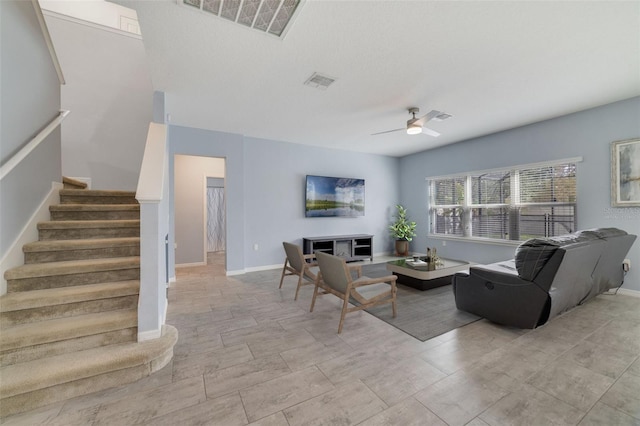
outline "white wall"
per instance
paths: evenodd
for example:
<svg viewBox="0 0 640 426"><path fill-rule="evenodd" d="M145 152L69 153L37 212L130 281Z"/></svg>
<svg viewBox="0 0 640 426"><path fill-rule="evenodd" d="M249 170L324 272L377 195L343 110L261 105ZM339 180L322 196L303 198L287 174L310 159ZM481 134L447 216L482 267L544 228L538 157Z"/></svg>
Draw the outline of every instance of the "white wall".
<svg viewBox="0 0 640 426"><path fill-rule="evenodd" d="M223 158L217 158L182 155L175 155L174 162L174 184L175 242L177 246L175 250L175 261L177 266L184 264L206 264L206 195L207 177L225 178L225 162Z"/></svg>
<svg viewBox="0 0 640 426"><path fill-rule="evenodd" d="M25 145L60 113L60 83L47 47L32 3L24 1L0 1L1 82L0 147L0 160L3 164ZM35 211L46 197L52 187L52 182L61 182L60 145L60 131L59 127L0 182L0 258L4 257L7 252Z"/></svg>
<svg viewBox="0 0 640 426"><path fill-rule="evenodd" d="M442 241L427 238L429 221L426 177L481 170L538 162L577 157L583 157L583 161L577 165L577 228L616 227L640 237L640 208L612 208L610 201L610 142L640 137L640 96L631 99L514 129L404 157L401 161L401 201L409 208L418 224L419 235L412 244L412 250L423 250L427 246L437 246L439 254L444 257L464 259L484 264L514 257L514 247L468 242L448 241L446 247L442 246ZM625 281L624 288L640 291L640 240L636 241L628 255L631 260L632 268Z"/></svg>
<svg viewBox="0 0 640 426"><path fill-rule="evenodd" d="M61 107L72 112L62 125L62 173L67 176L91 178L93 189L108 189L135 190L142 158L148 125L153 119L153 91L142 39L86 25L78 21L70 21L57 16L45 15L65 76L67 84L62 88Z"/></svg>

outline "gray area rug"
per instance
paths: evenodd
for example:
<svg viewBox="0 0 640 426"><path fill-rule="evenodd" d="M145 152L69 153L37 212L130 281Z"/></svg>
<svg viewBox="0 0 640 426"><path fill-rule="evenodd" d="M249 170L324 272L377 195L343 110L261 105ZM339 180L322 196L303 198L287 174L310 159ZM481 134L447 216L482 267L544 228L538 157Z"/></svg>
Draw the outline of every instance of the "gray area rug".
<svg viewBox="0 0 640 426"><path fill-rule="evenodd" d="M466 312L457 310L451 284L444 286L424 291L417 290L398 283L397 290L397 317L392 319L392 310L390 305L384 305L371 308L366 311L389 324L418 339L424 341L481 319L477 316ZM372 278L391 275L386 269L386 263L363 265L362 274Z"/></svg>

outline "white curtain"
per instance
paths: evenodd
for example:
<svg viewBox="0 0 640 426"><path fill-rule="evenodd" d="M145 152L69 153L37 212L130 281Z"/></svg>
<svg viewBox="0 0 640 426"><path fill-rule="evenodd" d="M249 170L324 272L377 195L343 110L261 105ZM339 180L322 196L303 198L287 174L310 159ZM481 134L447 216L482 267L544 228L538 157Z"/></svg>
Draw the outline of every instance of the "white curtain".
<svg viewBox="0 0 640 426"><path fill-rule="evenodd" d="M225 231L225 211L224 188L212 187L207 187L207 209L208 215L207 232L208 250L209 252L224 251L226 238Z"/></svg>

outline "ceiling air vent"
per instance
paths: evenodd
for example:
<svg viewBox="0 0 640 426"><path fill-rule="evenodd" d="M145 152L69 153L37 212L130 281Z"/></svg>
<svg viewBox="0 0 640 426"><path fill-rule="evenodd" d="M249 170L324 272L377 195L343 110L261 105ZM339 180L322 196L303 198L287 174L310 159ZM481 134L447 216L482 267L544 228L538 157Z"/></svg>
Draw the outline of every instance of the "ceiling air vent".
<svg viewBox="0 0 640 426"><path fill-rule="evenodd" d="M177 0L185 5L196 8L205 13L214 15L250 28L251 28L279 37L283 37L289 24L291 23L295 14L303 0Z"/></svg>
<svg viewBox="0 0 640 426"><path fill-rule="evenodd" d="M440 113L434 117L433 116L433 120L438 121L443 121L447 119L452 117L452 115L447 113L442 112Z"/></svg>
<svg viewBox="0 0 640 426"><path fill-rule="evenodd" d="M312 76L307 79L304 84L321 90L325 90L337 79L316 73L313 73Z"/></svg>

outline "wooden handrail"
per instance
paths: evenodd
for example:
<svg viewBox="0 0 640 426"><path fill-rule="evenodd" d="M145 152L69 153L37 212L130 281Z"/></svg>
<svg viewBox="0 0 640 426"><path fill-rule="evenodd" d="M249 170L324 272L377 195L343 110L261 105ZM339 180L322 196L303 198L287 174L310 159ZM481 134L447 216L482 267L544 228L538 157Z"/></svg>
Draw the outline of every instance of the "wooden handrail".
<svg viewBox="0 0 640 426"><path fill-rule="evenodd" d="M49 32L43 13L38 0L31 0L33 6L46 44L60 83L62 85L66 84L63 74L62 69Z"/></svg>
<svg viewBox="0 0 640 426"><path fill-rule="evenodd" d="M70 113L67 110L63 110L42 130L29 142L15 154L4 164L0 168L0 181L7 175L43 141L44 141L51 132L60 125L63 120Z"/></svg>

